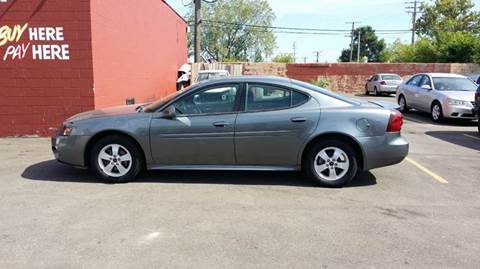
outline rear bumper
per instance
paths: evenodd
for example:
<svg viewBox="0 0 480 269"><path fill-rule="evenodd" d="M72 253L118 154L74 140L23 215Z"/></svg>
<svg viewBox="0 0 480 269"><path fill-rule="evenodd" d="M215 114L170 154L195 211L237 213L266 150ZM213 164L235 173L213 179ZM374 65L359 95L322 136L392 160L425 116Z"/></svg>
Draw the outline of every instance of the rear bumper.
<svg viewBox="0 0 480 269"><path fill-rule="evenodd" d="M380 85L379 92L390 93L396 93L396 91L398 87L397 85L382 85L381 87Z"/></svg>
<svg viewBox="0 0 480 269"><path fill-rule="evenodd" d="M364 160L363 169L368 170L396 164L402 162L408 154L409 150L409 143L398 133L388 133L383 136L374 137L360 138L359 141L362 145L364 153Z"/></svg>
<svg viewBox="0 0 480 269"><path fill-rule="evenodd" d="M90 136L80 136L72 135L70 136L55 136L51 138L52 149L55 159L62 163L77 167L86 167L84 155L86 145L90 138Z"/></svg>

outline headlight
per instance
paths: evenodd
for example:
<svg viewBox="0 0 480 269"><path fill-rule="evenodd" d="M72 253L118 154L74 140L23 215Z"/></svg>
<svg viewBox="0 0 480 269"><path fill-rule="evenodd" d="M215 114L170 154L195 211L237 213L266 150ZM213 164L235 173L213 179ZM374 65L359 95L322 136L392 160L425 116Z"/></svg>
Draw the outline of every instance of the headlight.
<svg viewBox="0 0 480 269"><path fill-rule="evenodd" d="M73 129L73 127L72 126L67 124L63 124L61 128L60 129L58 134L61 136L69 136L71 133Z"/></svg>
<svg viewBox="0 0 480 269"><path fill-rule="evenodd" d="M458 100L454 99L448 99L448 104L454 106L465 106L470 107L471 105L471 103L467 101Z"/></svg>

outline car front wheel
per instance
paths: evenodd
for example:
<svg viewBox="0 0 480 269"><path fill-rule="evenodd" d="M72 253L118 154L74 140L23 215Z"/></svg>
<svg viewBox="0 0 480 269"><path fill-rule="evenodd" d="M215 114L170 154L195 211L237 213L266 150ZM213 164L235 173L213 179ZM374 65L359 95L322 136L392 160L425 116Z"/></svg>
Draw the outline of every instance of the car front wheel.
<svg viewBox="0 0 480 269"><path fill-rule="evenodd" d="M102 138L94 144L91 151L90 162L90 169L104 181L110 183L125 183L135 178L141 170L142 164L141 152L135 144L129 139L125 137L116 135Z"/></svg>
<svg viewBox="0 0 480 269"><path fill-rule="evenodd" d="M399 108L400 112L405 113L406 113L409 111L409 107L408 109L407 103L404 96L402 95L401 95L398 100Z"/></svg>
<svg viewBox="0 0 480 269"><path fill-rule="evenodd" d="M431 117L432 119L435 123L439 123L443 121L443 111L441 106L440 103L436 102L435 101L432 105L431 110Z"/></svg>
<svg viewBox="0 0 480 269"><path fill-rule="evenodd" d="M344 185L353 179L357 172L358 166L355 152L349 144L342 141L327 140L316 144L308 152L305 159L304 167L306 174L318 184L329 187L338 187Z"/></svg>

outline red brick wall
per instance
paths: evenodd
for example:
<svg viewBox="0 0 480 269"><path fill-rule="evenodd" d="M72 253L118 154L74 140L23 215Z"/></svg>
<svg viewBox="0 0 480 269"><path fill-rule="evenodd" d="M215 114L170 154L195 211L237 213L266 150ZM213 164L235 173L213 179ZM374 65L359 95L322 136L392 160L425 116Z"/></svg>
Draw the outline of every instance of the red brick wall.
<svg viewBox="0 0 480 269"><path fill-rule="evenodd" d="M137 103L152 101L176 90L177 69L187 61L187 25L165 2L158 0L126 1L110 0L91 0L92 8L92 35L95 90L95 107L101 107L125 104L126 99L133 97Z"/></svg>
<svg viewBox="0 0 480 269"><path fill-rule="evenodd" d="M68 116L94 108L90 24L90 5L88 0L8 0L0 3L0 29L13 28L17 25L21 27L28 23L27 27L18 41L16 39L0 46L0 136L29 135L48 135ZM50 50L52 44L58 49L61 45L68 46L68 55L63 50L61 54L55 53L55 59L33 59L33 46L39 48L44 46ZM37 27L64 27L58 31L55 31L54 40L30 40L29 28L40 29ZM22 44L27 48L24 57L21 48ZM21 54L12 54L15 48ZM0 34L0 44L2 41L2 34ZM47 39L46 35L40 39ZM48 39L53 38L49 34Z"/></svg>
<svg viewBox="0 0 480 269"><path fill-rule="evenodd" d="M396 73L403 77L407 77L420 72L443 72L447 73L451 72L451 64L432 63L432 64L386 63L366 63L362 64L356 63L334 63L330 64L288 64L287 69L286 76L292 78L304 81L309 82L318 78L327 80L330 84L329 88L335 91L348 92L363 92L367 79L376 73Z"/></svg>

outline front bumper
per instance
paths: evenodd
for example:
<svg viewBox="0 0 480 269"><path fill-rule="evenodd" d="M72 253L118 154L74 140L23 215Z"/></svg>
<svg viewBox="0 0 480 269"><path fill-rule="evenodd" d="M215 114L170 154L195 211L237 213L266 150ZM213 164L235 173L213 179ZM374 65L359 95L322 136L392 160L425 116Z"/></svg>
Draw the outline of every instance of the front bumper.
<svg viewBox="0 0 480 269"><path fill-rule="evenodd" d="M398 133L388 133L383 136L371 137L360 138L359 141L361 144L364 151L364 162L363 166L364 170L368 170L396 164L402 162L408 154L409 150L409 143Z"/></svg>
<svg viewBox="0 0 480 269"><path fill-rule="evenodd" d="M55 136L51 138L52 149L54 156L59 162L78 167L86 167L85 160L85 149L88 142L90 138L89 136L83 136L72 135L68 136Z"/></svg>
<svg viewBox="0 0 480 269"><path fill-rule="evenodd" d="M443 116L446 118L470 119L475 119L475 114L472 107L463 106L459 106L445 105L444 103L443 110Z"/></svg>

